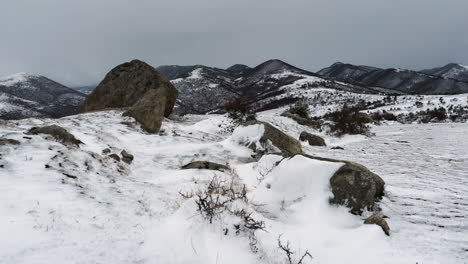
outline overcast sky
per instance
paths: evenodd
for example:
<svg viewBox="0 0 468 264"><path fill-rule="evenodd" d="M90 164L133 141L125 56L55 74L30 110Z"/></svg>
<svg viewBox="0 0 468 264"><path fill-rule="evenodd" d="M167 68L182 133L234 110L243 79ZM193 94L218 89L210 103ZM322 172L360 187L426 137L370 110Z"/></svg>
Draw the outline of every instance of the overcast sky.
<svg viewBox="0 0 468 264"><path fill-rule="evenodd" d="M270 58L278 58L304 69L315 71L337 61L385 67L397 67L413 69L431 68L453 62L468 64L468 0L462 0L166 0L1 0L0 31L0 76L21 72L30 72L44 75L70 86L86 85L99 82L108 71L118 64L136 58L143 60L154 66L170 64L184 65L199 64L224 68L236 63L241 63L254 66Z"/></svg>

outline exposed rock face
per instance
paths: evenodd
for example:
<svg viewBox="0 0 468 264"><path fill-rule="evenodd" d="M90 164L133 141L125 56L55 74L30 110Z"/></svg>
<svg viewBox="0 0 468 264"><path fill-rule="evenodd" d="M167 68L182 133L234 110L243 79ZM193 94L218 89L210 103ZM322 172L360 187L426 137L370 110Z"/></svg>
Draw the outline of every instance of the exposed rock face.
<svg viewBox="0 0 468 264"><path fill-rule="evenodd" d="M216 163L205 161L196 161L192 162L183 166L182 169L203 169L212 170L225 171L229 171L230 169L228 166Z"/></svg>
<svg viewBox="0 0 468 264"><path fill-rule="evenodd" d="M49 125L51 126L38 127L34 127L29 130L26 134L31 135L46 134L50 135L56 139L58 141L62 143L67 144L78 146L84 143L77 139L76 140L75 136L70 133L65 129L59 126L55 125Z"/></svg>
<svg viewBox="0 0 468 264"><path fill-rule="evenodd" d="M384 232L387 236L390 236L390 228L387 223L383 216L378 214L373 214L373 215L367 218L364 222L364 224L374 224L380 226Z"/></svg>
<svg viewBox="0 0 468 264"><path fill-rule="evenodd" d="M138 101L135 104L129 111L130 116L134 117L143 127L146 131L151 133L155 133L159 132L161 126L165 116L166 107L164 102L167 98L166 94L165 89L154 89L147 91L145 95Z"/></svg>
<svg viewBox="0 0 468 264"><path fill-rule="evenodd" d="M83 112L102 110L108 108L129 108L129 114L142 124L143 128L149 132L154 133L158 132L164 118L170 115L174 106L178 93L177 89L151 66L139 60L133 60L133 61L119 65L109 72L104 79L89 96L86 101L83 108Z"/></svg>
<svg viewBox="0 0 468 264"><path fill-rule="evenodd" d="M383 196L385 182L377 175L368 170L367 168L359 164L350 162L345 162L347 163L343 166L331 177L330 182L334 197L330 201L331 203L345 205L350 208L353 214L361 214L366 209L373 212L376 208L375 202Z"/></svg>
<svg viewBox="0 0 468 264"><path fill-rule="evenodd" d="M321 137L316 135L311 134L307 132L303 131L300 135L299 139L302 141L308 141L309 145L314 146L326 146L325 140Z"/></svg>
<svg viewBox="0 0 468 264"><path fill-rule="evenodd" d="M12 139L0 138L0 146L3 145L19 145L20 143L19 141Z"/></svg>

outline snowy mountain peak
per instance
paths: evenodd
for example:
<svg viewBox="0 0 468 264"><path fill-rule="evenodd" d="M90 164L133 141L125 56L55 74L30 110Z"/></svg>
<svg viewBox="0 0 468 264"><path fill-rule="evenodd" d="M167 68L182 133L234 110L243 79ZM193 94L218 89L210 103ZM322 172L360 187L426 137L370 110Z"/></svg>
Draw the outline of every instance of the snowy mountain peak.
<svg viewBox="0 0 468 264"><path fill-rule="evenodd" d="M458 63L450 63L442 67L423 70L422 72L433 75L443 77L443 78L454 79L466 82L468 82L468 66L463 65Z"/></svg>
<svg viewBox="0 0 468 264"><path fill-rule="evenodd" d="M12 86L19 83L26 82L31 79L34 78L40 78L41 76L28 73L24 72L19 72L21 73L18 73L2 77L0 77L0 85L8 86Z"/></svg>

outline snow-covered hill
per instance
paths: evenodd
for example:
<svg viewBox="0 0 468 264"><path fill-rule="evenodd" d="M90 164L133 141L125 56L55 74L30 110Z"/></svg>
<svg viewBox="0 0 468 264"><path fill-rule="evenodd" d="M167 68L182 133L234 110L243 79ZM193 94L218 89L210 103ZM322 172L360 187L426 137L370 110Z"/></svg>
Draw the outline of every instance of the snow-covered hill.
<svg viewBox="0 0 468 264"><path fill-rule="evenodd" d="M23 73L20 73L9 76L0 78L0 119L20 119L34 116L49 117L61 117L78 113L85 98L85 95L42 76Z"/></svg>
<svg viewBox="0 0 468 264"><path fill-rule="evenodd" d="M231 133L232 121L225 115L189 115L179 120L165 120L160 135L146 134L132 118L122 116L122 111L95 112L58 119L28 119L17 121L4 121L0 127L0 135L20 141L19 145L0 145L0 262L9 263L288 263L284 251L278 247L278 239L294 251L294 262L308 250L313 259L306 258L304 263L348 263L356 260L360 263L464 263L468 244L466 233L467 190L468 146L465 139L467 124L434 124L373 127L376 137L350 136L335 139L280 115L278 110L258 113L258 118L271 123L296 138L302 130L323 135L329 147L311 147L303 143L304 152L335 158L359 161L380 175L387 183L387 196L382 202L382 209L392 230L391 237L386 237L378 226L363 224L363 217L349 214L346 207L329 206L330 189L328 182L338 164L308 159L301 156L283 160L281 156L267 155L258 161L251 158L252 150L237 143L253 135L252 131L239 129ZM238 186L245 185L249 202L234 205L251 213L255 220L264 221L265 229L252 232L235 228L240 219L228 213L219 214L211 223L198 213L195 198L187 199L180 195L204 189L214 179ZM44 135L24 137L24 132L33 126L51 125L61 125L84 143L79 148L66 146ZM195 160L205 160L230 165L230 171L181 170L182 165ZM135 156L132 164L116 161L107 154L118 154L124 149ZM345 150L334 150L332 146L342 146Z"/></svg>
<svg viewBox="0 0 468 264"><path fill-rule="evenodd" d="M442 67L424 70L422 72L433 75L440 76L446 78L456 79L461 81L468 82L468 66L463 65L456 63L451 63Z"/></svg>
<svg viewBox="0 0 468 264"><path fill-rule="evenodd" d="M468 93L468 83L461 80L451 79L434 75L430 75L433 71L419 72L401 69L382 69L366 66L360 66L342 63L335 63L329 67L322 69L317 73L324 77L332 78L337 80L369 87L380 87L382 88L396 90L406 94L453 94Z"/></svg>
<svg viewBox="0 0 468 264"><path fill-rule="evenodd" d="M326 79L317 76L317 74L300 69L284 62L280 60L269 60L253 68L250 68L244 65L235 65L225 70L198 65L194 66L163 66L156 68L159 71L167 78L171 80L174 85L179 91L179 95L176 113L206 113L216 109L240 96L252 109L261 109L257 102L283 94L287 87L291 87L294 83L301 83L301 88L317 88L317 87L356 92L363 93L372 93L374 94L394 92L390 90L379 88L371 88L344 83ZM294 102L297 98L291 98L276 102L270 101L270 108L280 106L289 103Z"/></svg>

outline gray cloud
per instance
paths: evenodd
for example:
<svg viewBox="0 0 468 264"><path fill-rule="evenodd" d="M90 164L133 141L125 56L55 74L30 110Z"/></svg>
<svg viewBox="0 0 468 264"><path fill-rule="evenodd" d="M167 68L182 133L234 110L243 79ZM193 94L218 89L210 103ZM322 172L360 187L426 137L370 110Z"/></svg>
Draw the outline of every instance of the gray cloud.
<svg viewBox="0 0 468 264"><path fill-rule="evenodd" d="M139 58L155 66L166 64L202 64L220 67L226 67L236 63L243 63L253 66L267 59L278 58L303 68L315 71L336 61L340 61L386 67L398 67L414 69L429 68L452 62L468 63L468 15L468 0L293 0L289 1L265 0L82 0L3 0L1 5L0 28L0 76L22 71L42 74L71 86L96 83L115 65L134 58Z"/></svg>

